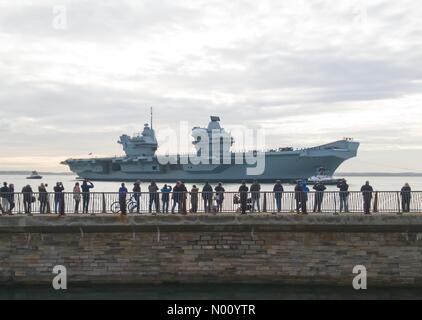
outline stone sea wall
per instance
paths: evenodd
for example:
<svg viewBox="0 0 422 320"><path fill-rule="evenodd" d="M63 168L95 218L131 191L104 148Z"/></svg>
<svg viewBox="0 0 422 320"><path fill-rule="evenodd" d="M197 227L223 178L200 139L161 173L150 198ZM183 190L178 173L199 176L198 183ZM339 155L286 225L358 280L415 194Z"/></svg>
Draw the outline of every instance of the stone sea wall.
<svg viewBox="0 0 422 320"><path fill-rule="evenodd" d="M108 216L83 217L79 216L55 217L0 217L0 283L31 284L50 284L54 276L52 272L54 266L62 265L67 268L69 284L100 283L119 283L126 284L149 283L264 283L338 285L352 286L353 268L357 265L364 265L368 272L368 284L375 286L422 286L422 217L415 215L404 216L384 215L367 217L354 215L342 216L315 215L307 216L285 215L262 215L244 216L222 215L218 216L134 216L123 218Z"/></svg>

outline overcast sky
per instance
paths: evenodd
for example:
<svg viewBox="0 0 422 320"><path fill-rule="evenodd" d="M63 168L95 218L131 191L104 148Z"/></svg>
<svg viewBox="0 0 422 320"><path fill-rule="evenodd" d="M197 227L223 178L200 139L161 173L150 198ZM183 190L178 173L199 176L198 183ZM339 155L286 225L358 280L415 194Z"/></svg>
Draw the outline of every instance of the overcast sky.
<svg viewBox="0 0 422 320"><path fill-rule="evenodd" d="M70 157L83 157L92 152L96 155L113 155L121 153L117 140L120 134L138 132L149 119L149 107L154 106L156 127L178 126L179 121L188 121L191 126L206 125L210 115L220 115L226 128L241 124L252 127L263 126L267 131L267 147L290 146L299 147L317 145L350 136L362 142L360 157L344 164L340 171L422 171L422 18L422 2L418 0L387 1L249 0L192 0L46 1L0 0L0 170L16 169L67 170L58 162Z"/></svg>

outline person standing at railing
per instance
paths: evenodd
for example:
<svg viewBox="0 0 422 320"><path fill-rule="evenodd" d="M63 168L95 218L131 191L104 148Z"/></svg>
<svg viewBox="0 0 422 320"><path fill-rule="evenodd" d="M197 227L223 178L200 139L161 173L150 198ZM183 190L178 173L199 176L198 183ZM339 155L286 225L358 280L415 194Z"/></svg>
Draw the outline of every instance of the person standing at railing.
<svg viewBox="0 0 422 320"><path fill-rule="evenodd" d="M322 205L324 196L324 191L327 189L325 185L321 182L317 182L313 188L316 191L315 196L314 208L313 212L315 213L316 212L321 213L322 209Z"/></svg>
<svg viewBox="0 0 422 320"><path fill-rule="evenodd" d="M9 211L11 215L15 207L15 195L14 184L9 184L9 199L8 197L9 205Z"/></svg>
<svg viewBox="0 0 422 320"><path fill-rule="evenodd" d="M347 213L349 212L349 186L346 180L347 179L341 179L337 185L338 190L339 188L340 206L340 213L344 212L343 211Z"/></svg>
<svg viewBox="0 0 422 320"><path fill-rule="evenodd" d="M223 204L225 196L224 194L225 192L224 186L223 188L221 181L215 188L216 196L217 208L217 212L222 212L223 210Z"/></svg>
<svg viewBox="0 0 422 320"><path fill-rule="evenodd" d="M62 213L62 207L64 200L64 193L63 195L64 188L62 183L61 182L57 182L56 186L54 188L54 194L55 212L56 214L61 213Z"/></svg>
<svg viewBox="0 0 422 320"><path fill-rule="evenodd" d="M162 195L162 199L163 213L169 213L169 208L170 194L172 191L172 187L165 184L163 188L161 190Z"/></svg>
<svg viewBox="0 0 422 320"><path fill-rule="evenodd" d="M213 189L209 182L206 182L203 188L202 192L202 196L204 203L204 207L205 213L211 213L212 211L213 192Z"/></svg>
<svg viewBox="0 0 422 320"><path fill-rule="evenodd" d="M148 187L149 193L149 213L152 213L152 208L154 204L155 208L156 213L159 213L160 209L159 200L159 195L158 191L159 189L155 182L151 182L150 186Z"/></svg>
<svg viewBox="0 0 422 320"><path fill-rule="evenodd" d="M177 180L176 184L173 189L172 199L173 201L172 209L172 213L173 215L175 213L176 205L179 213L181 212L181 182Z"/></svg>
<svg viewBox="0 0 422 320"><path fill-rule="evenodd" d="M81 190L79 182L77 182L74 187L73 190L73 196L75 203L75 208L74 210L77 215L79 213L79 209L81 200Z"/></svg>
<svg viewBox="0 0 422 320"><path fill-rule="evenodd" d="M140 204L141 190L140 181L136 181L134 184L133 190L133 196L136 202L136 213L139 214L140 212Z"/></svg>
<svg viewBox="0 0 422 320"><path fill-rule="evenodd" d="M412 193L412 190L409 184L407 182L401 190L402 205L402 209L404 213L409 213L410 211L410 205L412 196L411 191Z"/></svg>
<svg viewBox="0 0 422 320"><path fill-rule="evenodd" d="M85 179L82 184L81 187L83 202L83 213L88 213L89 209L90 197L90 190L94 188L94 184L86 179Z"/></svg>
<svg viewBox="0 0 422 320"><path fill-rule="evenodd" d="M42 182L38 188L39 195L40 209L40 214L44 214L46 213L47 201L47 191L45 186Z"/></svg>
<svg viewBox="0 0 422 320"><path fill-rule="evenodd" d="M373 191L374 193L373 187L371 186L369 181L367 181L364 186L362 186L361 190L363 197L364 207L364 211L365 215L370 215L371 213L371 208L373 196Z"/></svg>
<svg viewBox="0 0 422 320"><path fill-rule="evenodd" d="M194 184L190 192L191 198L191 212L193 213L197 213L198 211L198 198L199 188L195 185Z"/></svg>
<svg viewBox="0 0 422 320"><path fill-rule="evenodd" d="M9 198L9 190L8 183L4 181L3 185L4 186L0 188L0 192L1 202L3 210L5 213L9 213L10 209L10 206L8 198Z"/></svg>
<svg viewBox="0 0 422 320"><path fill-rule="evenodd" d="M260 212L260 198L261 186L256 179L253 184L252 184L250 188L252 200L252 212L255 212L255 204L256 204L258 212Z"/></svg>
<svg viewBox="0 0 422 320"><path fill-rule="evenodd" d="M275 200L278 214L279 212L280 214L282 207L282 200L284 189L282 184L280 180L277 180L275 185L273 189Z"/></svg>
<svg viewBox="0 0 422 320"><path fill-rule="evenodd" d="M31 215L32 215L31 211L33 196L33 191L30 185L26 185L28 186L23 187L22 191L23 197L24 210L26 214Z"/></svg>
<svg viewBox="0 0 422 320"><path fill-rule="evenodd" d="M121 214L126 215L127 213L127 201L126 203L127 195L128 191L124 183L122 183L120 188L119 189L119 200L120 210Z"/></svg>
<svg viewBox="0 0 422 320"><path fill-rule="evenodd" d="M306 184L305 180L304 182L303 180L302 187L303 185L302 199L301 203L302 207L302 213L306 215L307 213L308 215L307 208L308 195L310 191L310 190Z"/></svg>
<svg viewBox="0 0 422 320"><path fill-rule="evenodd" d="M298 181L297 185L295 187L296 210L299 215L300 211L301 213L306 215L307 213L307 205L309 189L303 181Z"/></svg>
<svg viewBox="0 0 422 320"><path fill-rule="evenodd" d="M249 189L246 184L246 181L242 181L242 183L239 189L240 196L241 212L242 214L246 214L247 209L248 195Z"/></svg>
<svg viewBox="0 0 422 320"><path fill-rule="evenodd" d="M182 214L186 215L187 213L187 197L188 191L184 182L181 182L180 188L181 192L181 202Z"/></svg>

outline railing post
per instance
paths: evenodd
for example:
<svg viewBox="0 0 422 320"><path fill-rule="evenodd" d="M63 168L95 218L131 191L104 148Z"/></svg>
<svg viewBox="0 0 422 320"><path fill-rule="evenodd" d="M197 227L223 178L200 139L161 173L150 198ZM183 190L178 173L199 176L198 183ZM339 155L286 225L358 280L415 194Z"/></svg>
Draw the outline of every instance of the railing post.
<svg viewBox="0 0 422 320"><path fill-rule="evenodd" d="M378 192L375 192L374 206L373 211L374 213L378 213Z"/></svg>
<svg viewBox="0 0 422 320"><path fill-rule="evenodd" d="M337 193L335 192L333 192L334 204L334 214L336 215L338 214L337 207L337 201L336 197ZM341 201L340 198L339 200Z"/></svg>
<svg viewBox="0 0 422 320"><path fill-rule="evenodd" d="M397 198L398 210L398 214L401 214L402 213L401 208L400 193L400 192L395 193L397 194Z"/></svg>
<svg viewBox="0 0 422 320"><path fill-rule="evenodd" d="M102 213L105 214L107 213L106 202L106 200L105 193L102 193Z"/></svg>
<svg viewBox="0 0 422 320"><path fill-rule="evenodd" d="M267 211L267 194L268 193L264 192L263 208L263 212L266 213Z"/></svg>
<svg viewBox="0 0 422 320"><path fill-rule="evenodd" d="M295 198L295 194L294 192L289 194L291 194L291 202L290 200L291 205L291 209L290 213L295 213L296 210L295 201L296 203Z"/></svg>

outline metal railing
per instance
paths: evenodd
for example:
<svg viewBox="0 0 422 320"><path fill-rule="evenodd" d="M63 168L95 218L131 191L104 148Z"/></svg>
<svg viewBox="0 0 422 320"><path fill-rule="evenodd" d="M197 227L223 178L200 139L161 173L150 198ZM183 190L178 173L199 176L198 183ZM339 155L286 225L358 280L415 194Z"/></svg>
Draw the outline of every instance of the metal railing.
<svg viewBox="0 0 422 320"><path fill-rule="evenodd" d="M21 214L114 214L124 212L128 214L147 213L219 213L242 213L242 202L241 198L245 199L243 204L247 213L253 212L272 213L321 212L334 214L347 211L351 213L364 213L364 195L360 192L350 192L344 195L337 192L310 193L286 192L279 194L273 192L247 193L242 198L239 192L224 192L224 199L219 198L218 193L153 193L128 194L125 198L120 198L118 193L101 193L94 192L85 194L63 193L24 193L2 194L0 198L1 209L2 213ZM373 192L370 201L370 213L422 213L422 192L415 192L404 194L400 192Z"/></svg>

